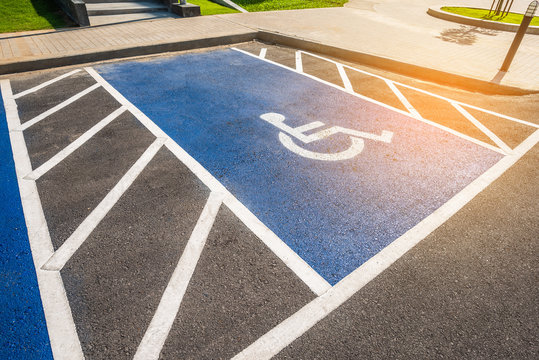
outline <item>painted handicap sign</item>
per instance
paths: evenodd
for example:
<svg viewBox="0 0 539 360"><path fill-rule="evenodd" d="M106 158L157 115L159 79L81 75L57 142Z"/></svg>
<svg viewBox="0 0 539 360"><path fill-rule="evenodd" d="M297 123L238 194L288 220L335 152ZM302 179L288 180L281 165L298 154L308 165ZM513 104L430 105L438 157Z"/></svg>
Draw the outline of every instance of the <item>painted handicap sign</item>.
<svg viewBox="0 0 539 360"><path fill-rule="evenodd" d="M286 69L232 50L221 50L208 53L184 55L157 60L102 65L95 68L105 79L160 127L219 181L261 221L331 284L336 283L428 216L497 162L502 155L430 125Z"/></svg>
<svg viewBox="0 0 539 360"><path fill-rule="evenodd" d="M327 161L337 161L350 159L361 153L364 147L364 143L363 138L389 143L393 135L390 131L383 130L381 135L377 135L340 127L336 126L320 131L310 135L305 135L306 132L325 126L321 121L316 121L294 128L284 124L285 118L282 114L272 113L267 113L260 116L260 118L275 126L282 131L279 134L279 139L283 146L295 153L306 158ZM336 153L319 153L307 150L295 144L290 136L294 137L305 144L321 140L339 133L348 134L351 144L349 148L343 151Z"/></svg>

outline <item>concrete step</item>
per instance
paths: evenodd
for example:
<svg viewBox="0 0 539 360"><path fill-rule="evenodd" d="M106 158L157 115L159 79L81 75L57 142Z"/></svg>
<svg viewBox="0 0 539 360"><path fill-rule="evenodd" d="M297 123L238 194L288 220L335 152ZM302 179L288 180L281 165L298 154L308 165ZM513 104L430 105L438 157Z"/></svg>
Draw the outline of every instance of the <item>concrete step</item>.
<svg viewBox="0 0 539 360"><path fill-rule="evenodd" d="M157 11L153 12L141 13L136 13L116 15L109 15L89 16L90 25L93 26L119 23L137 21L157 19L170 18L178 18L178 16L173 13L166 11Z"/></svg>
<svg viewBox="0 0 539 360"><path fill-rule="evenodd" d="M104 15L117 15L122 14L145 13L159 11L165 11L169 9L163 4L155 2L134 2L130 2L99 3L91 3L87 4L87 11L89 16Z"/></svg>

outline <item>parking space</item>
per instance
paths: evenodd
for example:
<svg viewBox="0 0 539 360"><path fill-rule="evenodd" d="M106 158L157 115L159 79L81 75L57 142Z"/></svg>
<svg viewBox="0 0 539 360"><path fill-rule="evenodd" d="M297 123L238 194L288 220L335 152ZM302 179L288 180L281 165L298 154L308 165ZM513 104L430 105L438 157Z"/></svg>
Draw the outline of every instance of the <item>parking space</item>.
<svg viewBox="0 0 539 360"><path fill-rule="evenodd" d="M371 72L301 51L251 42L234 48L112 63L26 75L2 81L2 95L32 254L44 310L54 358L101 358L169 359L178 358L271 358L338 307L459 210L527 153L539 140L536 123L526 116L522 119L460 100L462 91L454 99Z"/></svg>

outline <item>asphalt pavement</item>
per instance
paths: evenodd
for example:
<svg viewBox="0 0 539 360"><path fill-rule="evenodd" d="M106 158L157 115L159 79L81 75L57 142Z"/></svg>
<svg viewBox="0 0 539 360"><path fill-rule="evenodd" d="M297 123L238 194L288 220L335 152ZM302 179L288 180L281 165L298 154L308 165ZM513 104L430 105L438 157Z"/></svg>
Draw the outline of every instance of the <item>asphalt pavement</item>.
<svg viewBox="0 0 539 360"><path fill-rule="evenodd" d="M7 337L1 353L11 358L102 359L257 358L300 359L401 358L534 359L538 352L537 240L539 232L537 152L539 95L489 95L450 88L281 46L252 42L224 48L12 75L2 82L3 113L10 127L2 132L4 149L12 148L15 161L6 177L5 200L19 207L19 190L28 232L29 249L19 252L5 248L6 259L17 252L26 277L12 286L26 290L30 315ZM35 334L40 342L21 347L20 334ZM198 64L195 72L187 72L188 64ZM15 233L26 236L26 229L18 227Z"/></svg>

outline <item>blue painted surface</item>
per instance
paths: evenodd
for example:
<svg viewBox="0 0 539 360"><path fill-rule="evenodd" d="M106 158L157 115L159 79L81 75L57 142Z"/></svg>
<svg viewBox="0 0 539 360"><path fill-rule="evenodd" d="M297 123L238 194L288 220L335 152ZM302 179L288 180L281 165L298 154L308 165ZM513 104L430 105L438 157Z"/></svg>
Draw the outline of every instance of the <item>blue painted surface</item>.
<svg viewBox="0 0 539 360"><path fill-rule="evenodd" d="M8 132L3 101L0 96L0 236L0 359L53 359L40 296L23 213Z"/></svg>
<svg viewBox="0 0 539 360"><path fill-rule="evenodd" d="M499 160L501 155L428 125L287 70L231 50L224 50L202 54L192 54L158 60L101 65L96 69L117 89L164 130L219 180L262 221L327 280L333 285L434 211ZM337 162L325 162L303 158L285 149L278 140L278 129L260 119L260 115L270 112L282 113L288 119L285 123L294 127L315 121L378 134L383 130L395 132L391 144L365 140L365 150L353 159ZM311 151L332 152L344 150L349 145L349 137L342 135L335 136L304 146Z"/></svg>

